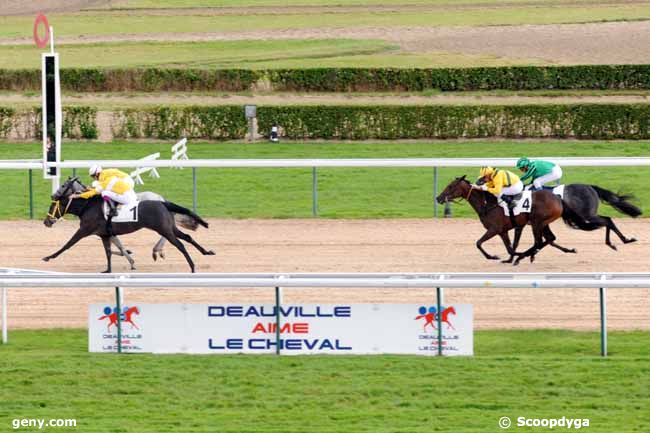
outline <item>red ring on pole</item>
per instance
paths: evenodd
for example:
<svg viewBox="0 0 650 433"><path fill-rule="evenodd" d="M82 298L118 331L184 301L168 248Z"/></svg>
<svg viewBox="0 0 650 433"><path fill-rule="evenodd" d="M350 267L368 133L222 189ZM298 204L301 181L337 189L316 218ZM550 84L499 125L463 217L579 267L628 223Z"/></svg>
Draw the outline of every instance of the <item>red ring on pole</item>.
<svg viewBox="0 0 650 433"><path fill-rule="evenodd" d="M50 35L49 24L47 20L46 16L41 13L39 13L34 23L33 30L33 37L37 47L41 48L45 48L48 44ZM45 27L45 35L43 39L39 38L38 31L39 23L43 23Z"/></svg>

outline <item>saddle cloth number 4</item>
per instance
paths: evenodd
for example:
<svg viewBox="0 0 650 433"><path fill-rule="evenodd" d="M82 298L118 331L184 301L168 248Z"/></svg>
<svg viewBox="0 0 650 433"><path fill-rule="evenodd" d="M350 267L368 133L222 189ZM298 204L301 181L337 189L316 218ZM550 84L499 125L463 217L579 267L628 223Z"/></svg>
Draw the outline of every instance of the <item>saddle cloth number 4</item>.
<svg viewBox="0 0 650 433"><path fill-rule="evenodd" d="M514 210L514 214L517 215L521 213L530 213L532 206L532 191L524 191L520 200L518 201Z"/></svg>

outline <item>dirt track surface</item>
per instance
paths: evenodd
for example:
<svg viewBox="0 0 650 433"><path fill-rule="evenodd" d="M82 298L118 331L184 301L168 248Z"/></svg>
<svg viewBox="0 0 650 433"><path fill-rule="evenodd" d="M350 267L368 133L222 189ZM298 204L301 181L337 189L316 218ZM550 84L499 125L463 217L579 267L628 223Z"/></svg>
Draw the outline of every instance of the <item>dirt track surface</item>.
<svg viewBox="0 0 650 433"><path fill-rule="evenodd" d="M198 272L567 272L649 271L650 241L645 240L650 229L650 220L617 220L624 234L640 238L639 242L619 247L618 253L604 246L604 230L588 233L571 230L558 223L552 226L561 244L579 249L577 255L563 254L556 250L543 250L534 264L522 263L518 268L484 259L473 245L484 231L476 220L432 220L211 220L211 229L198 231L193 237L201 244L217 251L217 256L202 256L195 250L188 248L196 263ZM445 293L447 303L472 303L475 310L475 323L478 328L543 328L598 329L598 292L590 289L448 289ZM79 225L76 221L61 222L49 230L39 222L12 221L0 223L0 232L4 234L0 250L0 266L74 272L98 272L105 268L105 259L99 238L88 238L55 260L45 264L41 259L63 245ZM30 327L85 327L87 323L87 304L92 303L111 303L113 290L11 289L9 296L9 325L12 329ZM435 290L349 289L284 289L285 302L415 303L428 304L435 302ZM273 302L270 289L179 290L165 289L147 290L126 289L126 302L170 303ZM610 289L608 295L609 329L650 329L650 289ZM151 247L157 238L154 233L143 231L123 238L126 245L134 251L139 272L186 272L188 268L180 253L167 246L165 262L153 262L150 255ZM493 253L504 255L504 247L497 241L489 241L485 247ZM114 260L114 272L127 272L129 268L122 257Z"/></svg>
<svg viewBox="0 0 650 433"><path fill-rule="evenodd" d="M397 45L402 53L453 53L467 55L485 55L528 63L567 64L641 64L650 63L650 21L639 21L553 25L524 25L465 27L370 27L341 28L323 27L316 28L259 30L195 33L165 33L61 36L57 37L58 44L74 44L149 41L203 41L317 39L342 38L383 40ZM0 38L0 45L33 44L31 37Z"/></svg>

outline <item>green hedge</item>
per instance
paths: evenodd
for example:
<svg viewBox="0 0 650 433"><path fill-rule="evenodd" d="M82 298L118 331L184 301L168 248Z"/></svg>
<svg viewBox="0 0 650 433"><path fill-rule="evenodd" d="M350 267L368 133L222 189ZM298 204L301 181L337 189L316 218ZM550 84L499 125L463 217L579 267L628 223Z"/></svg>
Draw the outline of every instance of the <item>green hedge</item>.
<svg viewBox="0 0 650 433"><path fill-rule="evenodd" d="M143 69L61 68L60 73L62 91L89 92L124 92L135 91L148 92L171 91L242 91L249 90L260 77L258 72L247 70L213 70L149 68ZM14 70L0 69L0 90L25 91L41 91L41 70Z"/></svg>
<svg viewBox="0 0 650 433"><path fill-rule="evenodd" d="M650 105L632 104L584 104L578 105L452 106L258 106L258 131L267 137L273 125L280 126L281 136L292 139L339 139L354 140L379 139L483 138L494 137L519 138L538 138L542 137L596 139L650 139ZM156 107L117 110L111 113L112 138L124 139L135 138L176 139L183 136L194 139L225 140L246 138L247 124L242 106L186 107ZM63 135L68 138L94 139L98 137L97 110L91 107L69 107L64 110ZM7 138L10 130L20 122L29 123L21 127L32 136L40 137L40 109L36 108L22 113L11 108L0 108L0 137Z"/></svg>
<svg viewBox="0 0 650 433"><path fill-rule="evenodd" d="M573 89L650 89L650 65L587 65L585 66L548 66L420 69L372 69L330 68L295 70L282 70L268 71L275 90L336 92L351 91L421 91L427 89L439 89L443 91L506 90Z"/></svg>
<svg viewBox="0 0 650 433"><path fill-rule="evenodd" d="M650 105L606 105L584 104L577 105L457 106L305 106L258 107L258 124L260 133L267 137L273 125L280 125L282 136L292 139L338 139L357 140L372 139L481 138L492 137L525 138L547 137L593 139L650 139Z"/></svg>
<svg viewBox="0 0 650 433"><path fill-rule="evenodd" d="M135 91L148 92L171 91L250 91L260 86L267 90L336 92L351 91L421 91L427 89L439 89L444 91L565 89L650 89L650 65L587 65L583 66L547 66L425 69L357 68L331 68L268 70L264 71L148 68L141 69L61 68L62 90L82 92L124 92ZM27 91L41 91L41 70L14 70L0 69L0 90Z"/></svg>
<svg viewBox="0 0 650 433"><path fill-rule="evenodd" d="M41 107L35 107L30 109L18 111L12 108L0 107L0 138L7 139L12 129L21 129L25 132L28 132L28 136L22 138L41 140L42 135L42 111ZM93 107L67 107L63 109L62 135L64 138L81 139L94 139L98 138L97 115L97 109Z"/></svg>
<svg viewBox="0 0 650 433"><path fill-rule="evenodd" d="M16 113L14 109L7 107L0 107L0 138L6 139L12 127L14 122L14 118Z"/></svg>
<svg viewBox="0 0 650 433"><path fill-rule="evenodd" d="M217 140L239 139L244 137L247 131L247 122L244 116L244 110L242 106L217 106L211 107L191 106L189 107L156 107L140 109L127 109L114 112L113 117L113 137L118 138L144 138L175 139L181 137Z"/></svg>

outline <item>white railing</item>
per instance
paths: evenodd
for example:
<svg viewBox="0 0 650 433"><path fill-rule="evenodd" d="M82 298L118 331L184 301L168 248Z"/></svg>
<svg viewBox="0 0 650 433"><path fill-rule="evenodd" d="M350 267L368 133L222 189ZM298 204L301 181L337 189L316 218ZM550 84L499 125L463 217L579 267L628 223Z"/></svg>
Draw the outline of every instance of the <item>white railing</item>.
<svg viewBox="0 0 650 433"><path fill-rule="evenodd" d="M518 158L398 158L392 159L366 158L364 159L203 159L181 160L162 160L148 161L146 167L162 168L167 167L212 168L251 168L256 167L277 168L302 167L306 168L321 167L478 167L486 165L502 167L513 167ZM541 159L553 161L563 166L650 166L650 157L540 157ZM125 168L138 167L142 165L142 160L68 160L57 163L47 163L47 167L74 168L88 168L96 164L108 167ZM44 169L42 161L13 161L1 160L0 169Z"/></svg>
<svg viewBox="0 0 650 433"><path fill-rule="evenodd" d="M597 288L600 292L601 356L607 356L606 293L606 288L650 288L650 273L371 273L216 273L194 274L154 273L133 274L127 273L116 274L44 273L14 269L0 270L0 287L2 291L2 324L3 342L7 342L7 289L34 288L116 288L116 305L120 305L120 288L215 288L263 287L276 289L276 306L280 303L280 288L287 287L314 288L401 288L405 289L436 288L438 311L442 302L441 288L512 288L535 289L564 288Z"/></svg>
<svg viewBox="0 0 650 433"><path fill-rule="evenodd" d="M354 274L326 273L319 274L303 273L277 273L261 274L239 273L223 274L219 273L193 274L178 273L106 274L83 273L25 274L0 274L0 287L15 288L26 287L35 288L39 287L92 288L110 287L153 288L163 287L178 288L289 287L314 288L433 288L443 286L447 288L521 288L537 289L542 288L650 288L650 273L431 273L377 273L373 274L359 273Z"/></svg>
<svg viewBox="0 0 650 433"><path fill-rule="evenodd" d="M390 159L368 158L365 159L196 159L190 160L180 159L143 161L139 160L70 160L57 163L47 163L45 168L42 161L20 161L0 160L0 169L17 169L30 170L54 167L73 169L88 168L96 164L106 167L151 169L162 168L192 168L192 191L193 203L192 208L196 213L198 205L197 168L312 168L312 216L318 216L318 185L317 168L324 167L426 167L433 168L433 197L438 196L438 169L444 167L478 167L486 165L501 167L514 167L517 158L402 158ZM650 157L539 157L546 160L554 161L563 166L603 167L616 166L650 166ZM433 215L438 217L438 203L433 200ZM33 214L33 207L30 188L30 219ZM445 204L445 215L451 215L449 204ZM55 178L53 185L57 185Z"/></svg>

